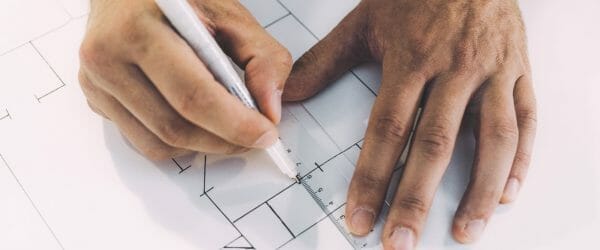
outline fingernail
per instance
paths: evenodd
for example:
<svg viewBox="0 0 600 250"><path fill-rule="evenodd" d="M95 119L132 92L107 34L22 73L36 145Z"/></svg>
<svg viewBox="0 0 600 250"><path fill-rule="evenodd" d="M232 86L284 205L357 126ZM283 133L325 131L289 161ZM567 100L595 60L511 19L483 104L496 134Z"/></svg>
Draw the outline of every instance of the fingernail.
<svg viewBox="0 0 600 250"><path fill-rule="evenodd" d="M408 250L413 249L414 245L414 236L413 231L405 227L398 227L396 228L395 228L390 238L390 239L392 243L392 248L396 250Z"/></svg>
<svg viewBox="0 0 600 250"><path fill-rule="evenodd" d="M278 135L276 131L269 131L265 133L253 144L254 149L255 148L267 148L272 145L277 141L278 137Z"/></svg>
<svg viewBox="0 0 600 250"><path fill-rule="evenodd" d="M520 188L520 184L518 180L515 178L510 178L507 183L505 188L504 193L505 198L507 201L511 201L515 200Z"/></svg>
<svg viewBox="0 0 600 250"><path fill-rule="evenodd" d="M353 211L351 221L352 233L358 235L365 235L369 233L374 225L375 214L372 210L358 207Z"/></svg>
<svg viewBox="0 0 600 250"><path fill-rule="evenodd" d="M281 118L282 100L282 91L278 89L276 89L273 94L271 101L271 105L273 108L274 121L276 124L280 122Z"/></svg>
<svg viewBox="0 0 600 250"><path fill-rule="evenodd" d="M467 223L465 227L465 234L467 235L469 243L470 242L472 242L478 239L482 233L484 229L485 225L484 221L480 219L476 219L478 220L473 220Z"/></svg>

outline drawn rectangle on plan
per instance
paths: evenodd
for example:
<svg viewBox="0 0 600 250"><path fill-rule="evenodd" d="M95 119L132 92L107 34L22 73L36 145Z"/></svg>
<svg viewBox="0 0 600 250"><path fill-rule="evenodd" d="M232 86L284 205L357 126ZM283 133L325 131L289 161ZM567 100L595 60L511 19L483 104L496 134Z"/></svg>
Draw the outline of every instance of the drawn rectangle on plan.
<svg viewBox="0 0 600 250"><path fill-rule="evenodd" d="M23 107L24 103L36 103L36 96L42 96L52 90L63 84L56 76L50 67L31 44L28 43L0 57L0 82L4 83L0 87L0 99L6 107L11 110L15 110L14 114L17 114L18 108Z"/></svg>
<svg viewBox="0 0 600 250"><path fill-rule="evenodd" d="M302 185L298 184L287 189L269 202L273 208L279 215L296 237L297 236L312 225L323 219L326 215L312 198Z"/></svg>
<svg viewBox="0 0 600 250"><path fill-rule="evenodd" d="M83 39L84 34L87 21L87 17L82 17L72 20L67 24L51 33L32 41L32 43L56 73L64 82L66 84L79 84L78 80L79 62L79 48Z"/></svg>
<svg viewBox="0 0 600 250"><path fill-rule="evenodd" d="M249 240L256 249L273 249L283 244L293 238L293 237L283 224L278 218L276 214L270 209L268 205L264 204L237 222L235 223L244 236Z"/></svg>
<svg viewBox="0 0 600 250"><path fill-rule="evenodd" d="M239 0L253 15L257 19L261 25L265 26L271 24L275 22L280 18L290 13L275 0Z"/></svg>
<svg viewBox="0 0 600 250"><path fill-rule="evenodd" d="M318 40L307 30L292 16L287 16L276 23L268 27L267 31L285 47L288 49L291 54L293 59L296 60L312 47Z"/></svg>
<svg viewBox="0 0 600 250"><path fill-rule="evenodd" d="M328 32L336 26L339 21L361 1L357 0L329 0L325 1L321 0L281 0L282 3L309 29L320 39L324 38Z"/></svg>
<svg viewBox="0 0 600 250"><path fill-rule="evenodd" d="M323 250L332 249L340 250L347 249L352 249L352 247L342 234L341 235L333 222L327 218L325 218L296 238L281 247L281 249L325 249Z"/></svg>

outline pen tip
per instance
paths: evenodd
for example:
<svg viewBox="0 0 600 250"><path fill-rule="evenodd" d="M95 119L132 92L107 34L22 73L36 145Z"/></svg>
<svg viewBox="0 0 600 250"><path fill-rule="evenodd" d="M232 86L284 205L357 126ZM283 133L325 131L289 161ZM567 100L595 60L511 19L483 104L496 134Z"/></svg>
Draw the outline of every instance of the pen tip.
<svg viewBox="0 0 600 250"><path fill-rule="evenodd" d="M301 177L298 173L298 175L296 175L294 179L295 179L298 184L302 183L301 182Z"/></svg>

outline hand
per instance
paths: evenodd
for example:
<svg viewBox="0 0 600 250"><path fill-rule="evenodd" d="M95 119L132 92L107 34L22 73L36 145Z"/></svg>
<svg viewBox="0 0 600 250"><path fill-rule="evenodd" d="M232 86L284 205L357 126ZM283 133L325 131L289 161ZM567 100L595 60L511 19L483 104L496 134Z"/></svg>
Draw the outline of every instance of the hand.
<svg viewBox="0 0 600 250"><path fill-rule="evenodd" d="M393 168L403 150L407 145L410 130L420 103L424 103L423 112L419 121L402 177L385 224L382 239L385 249L411 249L416 245L437 187L449 163L459 128L469 105L475 109L477 150L470 182L455 215L452 232L456 240L465 244L476 240L484 228L498 203L513 201L525 177L531 154L535 131L535 102L527 53L525 33L517 2L513 0L461 0L455 1L433 0L364 0L327 36L302 57L295 65L284 92L284 100L297 101L312 96L351 67L368 60L378 61L383 67L382 85L371 115L362 151L350 187L346 208L348 226L355 235L364 235L369 232L382 206Z"/></svg>
<svg viewBox="0 0 600 250"><path fill-rule="evenodd" d="M275 142L278 136L275 125L280 119L282 89L291 68L291 58L288 51L271 37L266 32L240 3L234 0L191 1L199 17L210 29L226 52L245 72L246 83L264 115L246 107L215 80L207 68L188 45L173 29L152 0L101 0L91 2L91 11L86 35L80 51L81 58L80 83L92 109L114 122L133 145L147 157L157 160L165 159L195 151L210 153L235 153L251 148L264 148Z"/></svg>

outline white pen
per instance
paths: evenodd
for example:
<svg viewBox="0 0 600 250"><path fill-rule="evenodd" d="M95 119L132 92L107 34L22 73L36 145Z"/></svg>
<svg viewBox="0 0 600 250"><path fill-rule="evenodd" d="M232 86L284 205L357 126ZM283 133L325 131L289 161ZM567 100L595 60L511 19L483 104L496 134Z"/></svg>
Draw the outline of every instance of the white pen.
<svg viewBox="0 0 600 250"><path fill-rule="evenodd" d="M187 0L156 0L157 4L172 25L194 50L197 55L207 66L217 81L221 83L232 94L239 98L247 107L258 110L257 106L245 85L231 64L228 58L207 29L198 17ZM266 150L272 160L283 173L299 182L299 177L296 165L289 157L281 141L277 139L277 142Z"/></svg>

